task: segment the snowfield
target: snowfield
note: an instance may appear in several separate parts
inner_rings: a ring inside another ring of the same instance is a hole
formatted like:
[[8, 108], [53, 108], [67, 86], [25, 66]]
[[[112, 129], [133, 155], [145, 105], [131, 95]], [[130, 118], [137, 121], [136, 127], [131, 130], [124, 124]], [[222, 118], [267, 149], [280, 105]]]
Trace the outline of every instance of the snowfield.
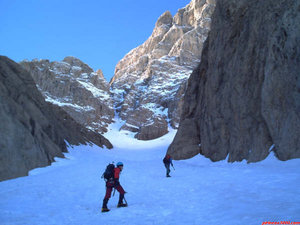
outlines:
[[[188, 160], [174, 162], [175, 172], [172, 168], [171, 178], [165, 178], [165, 170], [162, 160], [167, 149], [175, 134], [174, 130], [163, 137], [152, 141], [142, 141], [134, 140], [131, 133], [124, 131], [118, 132], [119, 123], [112, 125], [106, 137], [110, 139], [114, 146], [112, 150], [102, 149], [96, 146], [84, 146], [70, 147], [65, 159], [56, 159], [52, 166], [32, 170], [29, 176], [0, 182], [0, 225], [92, 225], [127, 224], [163, 224], [230, 225], [259, 225], [266, 221], [300, 221], [300, 158], [284, 162], [279, 161], [271, 154], [265, 161], [253, 164], [242, 163], [228, 163], [224, 161], [214, 163], [200, 155]], [[113, 162], [121, 161], [125, 164], [120, 180], [122, 187], [128, 192], [125, 196], [129, 206], [125, 208], [117, 208], [118, 192], [109, 200], [108, 207], [112, 210], [107, 213], [101, 213], [102, 200], [105, 194], [105, 184], [101, 176], [107, 164]]]

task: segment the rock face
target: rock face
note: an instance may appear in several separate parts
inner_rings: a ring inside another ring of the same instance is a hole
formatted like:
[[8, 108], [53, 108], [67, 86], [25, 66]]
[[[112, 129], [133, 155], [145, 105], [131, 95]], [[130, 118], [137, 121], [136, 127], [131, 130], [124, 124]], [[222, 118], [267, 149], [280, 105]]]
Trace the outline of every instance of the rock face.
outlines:
[[207, 36], [210, 26], [210, 18], [215, 6], [214, 0], [193, 0], [184, 8], [179, 10], [173, 18], [170, 12], [166, 12], [158, 19], [152, 34], [145, 43], [129, 52], [117, 65], [115, 69], [115, 74], [110, 83], [114, 99], [116, 109], [122, 119], [127, 121], [121, 129], [126, 129], [137, 132], [136, 138], [144, 140], [154, 139], [168, 133], [168, 124], [170, 123], [173, 128], [178, 126], [182, 105], [182, 99], [185, 89], [187, 80], [192, 71], [199, 64], [203, 43]]
[[48, 60], [42, 60], [24, 61], [20, 63], [25, 69], [31, 73], [39, 89], [47, 100], [48, 101], [61, 107], [79, 123], [96, 132], [102, 133], [107, 131], [106, 126], [113, 121], [114, 114], [113, 105], [110, 97], [109, 86], [103, 75], [101, 70], [95, 72], [87, 65], [75, 57], [66, 57], [62, 62], [51, 62]]
[[300, 157], [300, 50], [299, 46], [300, 36], [300, 1], [282, 0], [275, 3], [271, 0], [225, 0], [217, 2], [216, 8], [212, 18], [211, 31], [204, 47], [199, 67], [194, 71], [189, 79], [184, 101], [183, 111], [178, 132], [168, 151], [175, 159], [185, 159], [200, 153], [214, 161], [223, 160], [228, 156], [228, 162], [239, 161], [245, 159], [249, 162], [254, 162], [265, 159], [272, 149], [280, 160], [285, 160]]
[[67, 151], [65, 140], [74, 145], [83, 144], [92, 142], [100, 146], [104, 145], [108, 148], [112, 148], [110, 142], [100, 135], [88, 130], [77, 123], [66, 113], [56, 106], [46, 102], [41, 94], [38, 90], [30, 74], [18, 64], [3, 56], [0, 56], [0, 119], [1, 123], [0, 130], [0, 181], [26, 175], [33, 168], [46, 166], [50, 164], [54, 161], [54, 157], [63, 157], [62, 153]]

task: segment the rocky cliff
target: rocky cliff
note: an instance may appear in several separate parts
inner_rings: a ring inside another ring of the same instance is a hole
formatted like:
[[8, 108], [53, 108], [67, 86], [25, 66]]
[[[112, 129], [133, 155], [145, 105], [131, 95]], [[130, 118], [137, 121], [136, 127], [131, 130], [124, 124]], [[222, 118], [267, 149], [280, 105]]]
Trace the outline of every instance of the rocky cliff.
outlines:
[[23, 67], [4, 56], [0, 56], [0, 147], [0, 181], [3, 180], [27, 175], [29, 170], [38, 167], [46, 166], [50, 164], [54, 161], [54, 157], [63, 157], [62, 153], [67, 151], [65, 140], [74, 145], [90, 143], [92, 142], [100, 146], [105, 146], [112, 149], [110, 142], [100, 135], [87, 129], [80, 125], [75, 121], [66, 113], [58, 107], [46, 102], [41, 94], [36, 87], [36, 85], [30, 74]]
[[194, 71], [189, 79], [179, 129], [175, 138], [168, 151], [175, 159], [185, 159], [200, 153], [214, 161], [223, 160], [228, 156], [228, 162], [245, 160], [252, 162], [264, 160], [272, 149], [280, 160], [286, 160], [300, 156], [300, 47], [300, 2], [292, 0], [281, 0], [275, 2], [271, 0], [223, 0], [217, 2], [215, 11], [212, 18], [211, 31], [205, 44], [199, 67]]
[[162, 136], [168, 132], [168, 124], [176, 128], [179, 121], [182, 105], [182, 99], [185, 89], [187, 80], [192, 71], [199, 64], [203, 43], [206, 38], [210, 28], [210, 18], [215, 6], [215, 0], [193, 0], [184, 8], [180, 9], [173, 18], [169, 11], [160, 16], [150, 37], [145, 43], [129, 52], [117, 65], [115, 69], [115, 74], [110, 83], [116, 109], [122, 119], [126, 121], [122, 128], [136, 132], [136, 138], [144, 140], [153, 139]]
[[96, 73], [86, 64], [74, 57], [66, 57], [63, 61], [57, 62], [51, 62], [48, 60], [43, 60], [23, 61], [20, 63], [25, 69], [31, 73], [39, 89], [48, 102], [58, 105], [79, 123], [88, 128], [96, 132], [104, 133], [108, 124], [111, 123], [114, 116], [114, 110], [110, 95], [108, 82], [105, 79], [100, 69]]

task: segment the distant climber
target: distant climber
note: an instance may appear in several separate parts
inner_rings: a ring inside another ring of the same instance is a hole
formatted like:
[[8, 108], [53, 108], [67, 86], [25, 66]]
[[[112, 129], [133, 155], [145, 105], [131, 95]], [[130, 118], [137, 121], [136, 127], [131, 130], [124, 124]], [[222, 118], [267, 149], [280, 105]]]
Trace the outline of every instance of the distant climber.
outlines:
[[[127, 203], [125, 199], [124, 198], [125, 193], [126, 193], [123, 188], [120, 184], [119, 180], [120, 174], [123, 169], [123, 164], [122, 162], [118, 162], [116, 167], [115, 168], [114, 164], [109, 164], [106, 169], [102, 176], [105, 179], [106, 183], [106, 193], [104, 199], [103, 198], [102, 212], [106, 212], [110, 211], [107, 207], [107, 203], [108, 203], [110, 196], [111, 198], [111, 193], [114, 187], [119, 193], [119, 201], [117, 207], [127, 207]], [[123, 200], [125, 200], [125, 203], [123, 203]]]
[[168, 154], [167, 153], [163, 160], [163, 162], [166, 168], [166, 177], [172, 177], [169, 175], [171, 170], [170, 171], [170, 166], [171, 164], [175, 171], [175, 169], [173, 165], [171, 156]]

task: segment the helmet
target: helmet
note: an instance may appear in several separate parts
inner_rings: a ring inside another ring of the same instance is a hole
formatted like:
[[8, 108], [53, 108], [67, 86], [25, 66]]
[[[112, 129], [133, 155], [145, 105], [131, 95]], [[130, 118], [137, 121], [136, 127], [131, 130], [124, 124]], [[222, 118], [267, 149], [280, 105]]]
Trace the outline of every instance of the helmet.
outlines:
[[122, 162], [118, 162], [117, 165], [117, 167], [122, 166], [123, 166], [123, 163]]

